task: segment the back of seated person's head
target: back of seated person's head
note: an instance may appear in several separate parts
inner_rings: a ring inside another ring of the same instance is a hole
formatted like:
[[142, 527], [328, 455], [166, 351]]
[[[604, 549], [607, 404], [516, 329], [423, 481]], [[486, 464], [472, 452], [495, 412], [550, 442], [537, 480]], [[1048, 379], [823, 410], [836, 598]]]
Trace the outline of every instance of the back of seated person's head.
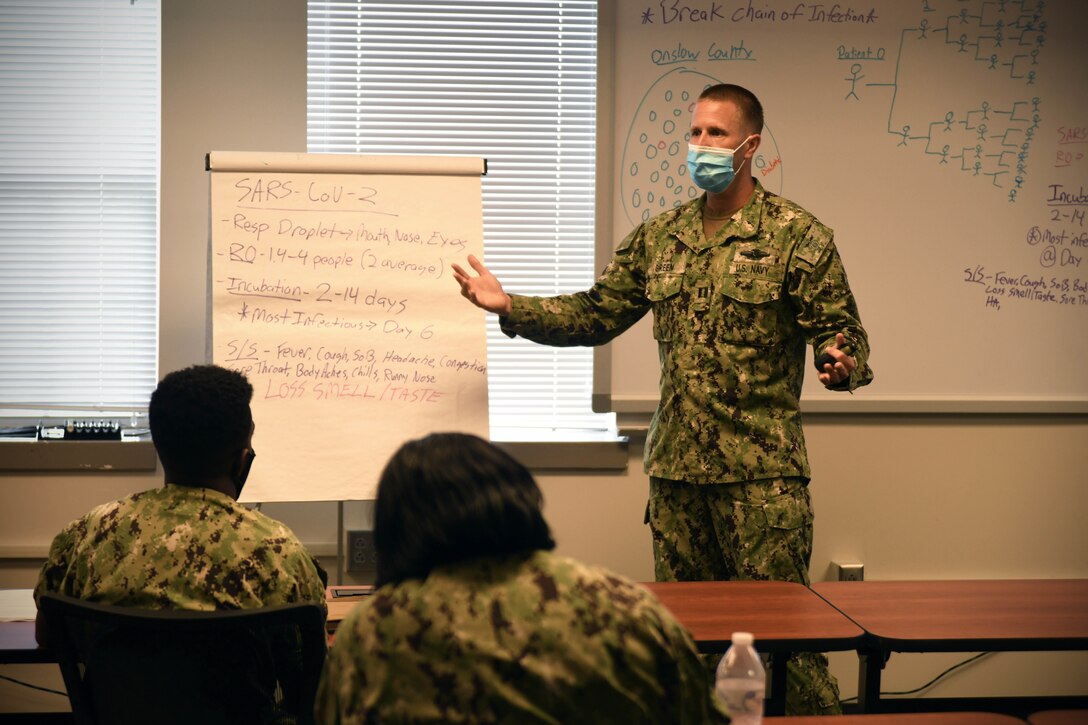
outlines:
[[381, 473], [375, 507], [375, 541], [378, 585], [414, 578], [425, 578], [433, 568], [481, 557], [506, 555], [553, 549], [555, 545], [542, 514], [543, 495], [529, 471], [504, 451], [478, 437], [460, 433], [437, 433], [405, 443], [392, 457]]
[[177, 478], [174, 483], [192, 483], [222, 475], [236, 465], [238, 452], [248, 446], [253, 429], [253, 421], [250, 407], [253, 391], [252, 385], [242, 373], [213, 365], [199, 365], [168, 373], [151, 395], [148, 413], [152, 440], [166, 473]]

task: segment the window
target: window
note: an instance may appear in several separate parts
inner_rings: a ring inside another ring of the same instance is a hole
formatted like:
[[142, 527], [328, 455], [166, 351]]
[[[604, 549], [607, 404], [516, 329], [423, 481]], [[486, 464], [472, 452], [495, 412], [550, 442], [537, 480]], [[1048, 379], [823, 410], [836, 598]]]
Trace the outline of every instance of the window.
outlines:
[[144, 409], [157, 379], [157, 227], [159, 127], [159, 4], [157, 0], [4, 0], [0, 8], [0, 285], [0, 415], [39, 415], [47, 411], [126, 411]]
[[[483, 224], [487, 263], [508, 291], [549, 296], [584, 289], [594, 280], [594, 215], [596, 92], [596, 0], [427, 2], [310, 1], [308, 27], [308, 151], [322, 153], [465, 155], [486, 157], [489, 169], [483, 180]], [[591, 412], [592, 352], [589, 348], [552, 348], [503, 336], [493, 315], [488, 317], [490, 419], [494, 437], [531, 438], [555, 430], [576, 438], [575, 431], [612, 430], [615, 417]]]

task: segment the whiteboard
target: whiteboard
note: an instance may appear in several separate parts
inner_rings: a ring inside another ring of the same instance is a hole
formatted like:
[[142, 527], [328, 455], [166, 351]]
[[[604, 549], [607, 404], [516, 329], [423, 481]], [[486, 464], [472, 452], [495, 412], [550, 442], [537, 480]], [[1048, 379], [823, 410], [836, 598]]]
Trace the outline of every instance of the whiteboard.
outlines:
[[[809, 373], [801, 402], [805, 410], [1088, 412], [1088, 145], [1088, 4], [1075, 0], [871, 0], [863, 4], [799, 3], [794, 0], [729, 0], [724, 2], [606, 3], [602, 15], [602, 46], [612, 48], [612, 67], [602, 67], [602, 107], [611, 110], [611, 148], [605, 151], [609, 206], [597, 205], [608, 218], [605, 257], [638, 222], [698, 195], [684, 168], [690, 112], [700, 91], [709, 84], [729, 81], [752, 89], [764, 104], [766, 127], [751, 171], [767, 189], [800, 203], [833, 230], [871, 342], [874, 383], [850, 395], [825, 391]], [[593, 407], [623, 413], [652, 413], [658, 398], [657, 352], [648, 317], [596, 353]]]
[[254, 386], [255, 462], [242, 501], [372, 500], [383, 464], [404, 441], [436, 431], [455, 430], [488, 437], [487, 366], [484, 313], [463, 300], [449, 270], [449, 261], [483, 253], [481, 181], [484, 159], [453, 157], [412, 157], [234, 152], [213, 152], [207, 156], [211, 179], [209, 254], [210, 357], [215, 363], [244, 372]]

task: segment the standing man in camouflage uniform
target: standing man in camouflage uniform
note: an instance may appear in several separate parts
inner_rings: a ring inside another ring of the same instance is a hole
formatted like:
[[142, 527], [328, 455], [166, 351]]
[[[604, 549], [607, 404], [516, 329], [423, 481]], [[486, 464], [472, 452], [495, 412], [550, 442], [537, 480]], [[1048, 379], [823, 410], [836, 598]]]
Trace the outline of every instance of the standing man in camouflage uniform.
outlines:
[[[34, 592], [35, 600], [45, 591], [97, 602], [152, 609], [218, 610], [254, 608], [311, 601], [325, 608], [326, 573], [286, 525], [236, 503], [254, 459], [252, 436], [254, 428], [250, 406], [253, 388], [243, 374], [208, 364], [167, 374], [152, 394], [149, 407], [150, 432], [164, 471], [165, 485], [101, 505], [66, 526], [53, 541]], [[37, 621], [37, 641], [47, 645], [49, 636], [40, 614]]]
[[[766, 191], [747, 170], [760, 144], [763, 116], [761, 104], [749, 90], [723, 83], [703, 90], [693, 112], [687, 168], [706, 194], [637, 226], [620, 245], [612, 261], [589, 291], [546, 299], [506, 294], [498, 280], [475, 257], [468, 257], [476, 276], [454, 264], [454, 273], [464, 296], [479, 307], [500, 315], [502, 331], [548, 345], [599, 345], [612, 340], [651, 310], [661, 369], [661, 398], [648, 432], [644, 466], [651, 479], [647, 516], [651, 531], [657, 580], [774, 579], [809, 583], [813, 515], [807, 487], [810, 475], [799, 408], [806, 342], [831, 357], [817, 376], [827, 389], [851, 391], [871, 381], [868, 340], [830, 230], [800, 206]], [[802, 655], [791, 660], [786, 714], [839, 713], [838, 688], [823, 655]]]
[[381, 473], [375, 507], [375, 545], [378, 562], [377, 590], [355, 607], [341, 623], [321, 681], [316, 708], [317, 723], [348, 725], [375, 722], [422, 723], [667, 723], [709, 725], [728, 721], [688, 632], [648, 590], [608, 571], [553, 554], [554, 543], [541, 511], [542, 494], [528, 470], [503, 451], [478, 437], [457, 433], [438, 433], [403, 444]]

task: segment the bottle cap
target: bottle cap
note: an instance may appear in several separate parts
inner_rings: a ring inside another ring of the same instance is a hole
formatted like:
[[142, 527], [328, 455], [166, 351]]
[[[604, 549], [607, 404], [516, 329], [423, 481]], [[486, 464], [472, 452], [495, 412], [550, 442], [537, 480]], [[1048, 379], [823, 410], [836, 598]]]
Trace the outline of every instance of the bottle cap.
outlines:
[[750, 646], [753, 644], [754, 640], [752, 633], [746, 632], [734, 632], [731, 637], [732, 644], [742, 646]]

